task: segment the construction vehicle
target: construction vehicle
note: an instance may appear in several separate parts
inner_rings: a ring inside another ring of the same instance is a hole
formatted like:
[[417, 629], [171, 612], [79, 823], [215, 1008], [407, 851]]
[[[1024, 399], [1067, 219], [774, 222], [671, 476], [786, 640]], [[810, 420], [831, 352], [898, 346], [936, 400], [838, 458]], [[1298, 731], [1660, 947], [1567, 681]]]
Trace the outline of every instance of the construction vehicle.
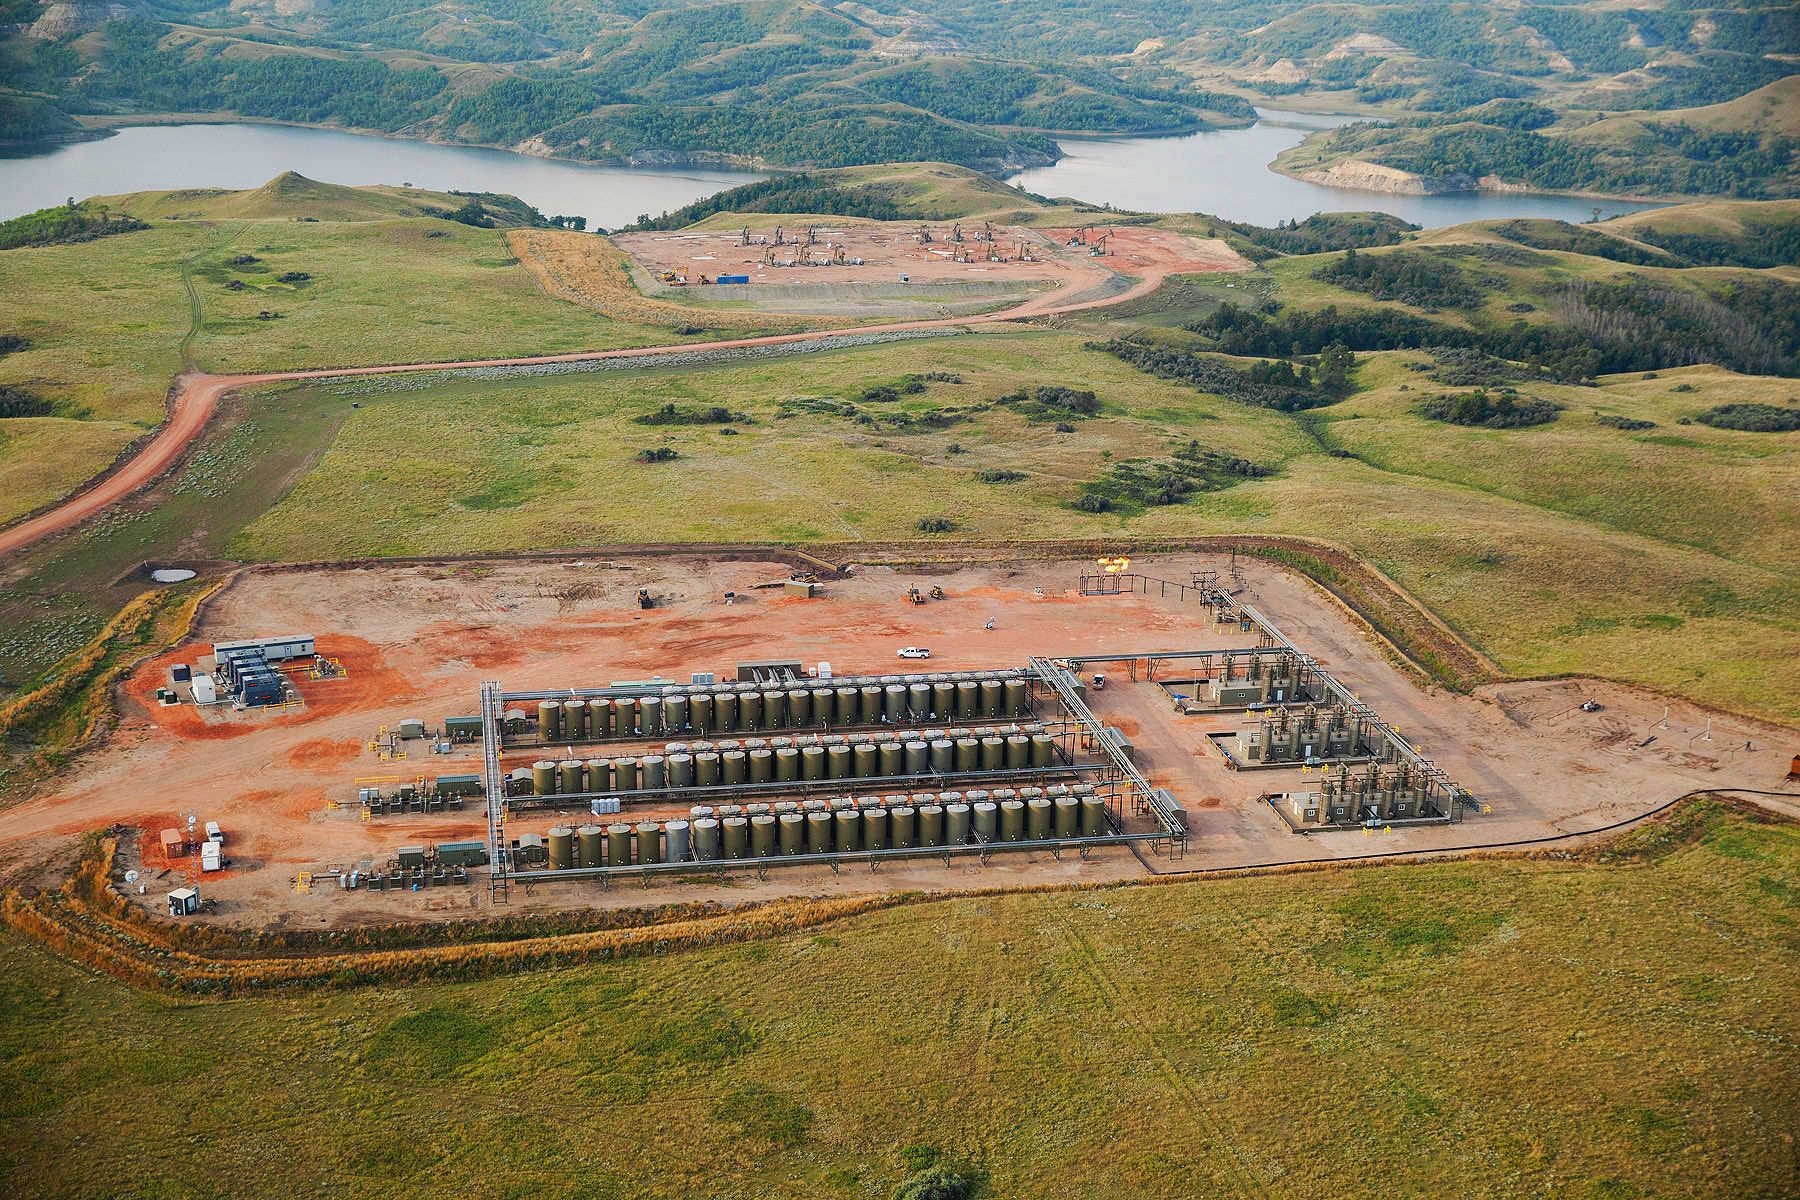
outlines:
[[916, 586], [909, 589], [906, 595], [906, 599], [911, 603], [917, 605], [922, 605], [926, 603], [926, 598]]
[[934, 585], [930, 589], [929, 595], [932, 600], [941, 600], [946, 599], [946, 593], [942, 587]]
[[639, 588], [637, 594], [637, 604], [640, 609], [647, 610], [654, 607], [654, 600], [648, 588]]

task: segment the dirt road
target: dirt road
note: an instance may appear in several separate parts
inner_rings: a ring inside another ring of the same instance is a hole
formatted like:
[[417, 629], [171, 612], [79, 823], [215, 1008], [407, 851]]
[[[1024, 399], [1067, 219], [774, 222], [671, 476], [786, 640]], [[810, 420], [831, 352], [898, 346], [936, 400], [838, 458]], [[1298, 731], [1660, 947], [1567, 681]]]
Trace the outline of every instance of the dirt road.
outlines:
[[622, 359], [653, 359], [657, 356], [818, 341], [873, 334], [971, 326], [1068, 314], [1112, 306], [1153, 293], [1171, 274], [1247, 270], [1251, 264], [1227, 252], [1228, 258], [1180, 235], [1159, 230], [1129, 257], [1135, 282], [1119, 293], [1086, 299], [1064, 298], [1061, 290], [1037, 295], [1017, 306], [996, 312], [959, 317], [919, 319], [847, 328], [621, 349], [458, 361], [383, 365], [235, 375], [186, 374], [176, 380], [169, 420], [137, 454], [57, 506], [0, 531], [0, 556], [16, 553], [52, 535], [69, 529], [146, 485], [171, 467], [204, 430], [222, 398], [234, 389], [270, 383], [466, 368], [532, 365]]

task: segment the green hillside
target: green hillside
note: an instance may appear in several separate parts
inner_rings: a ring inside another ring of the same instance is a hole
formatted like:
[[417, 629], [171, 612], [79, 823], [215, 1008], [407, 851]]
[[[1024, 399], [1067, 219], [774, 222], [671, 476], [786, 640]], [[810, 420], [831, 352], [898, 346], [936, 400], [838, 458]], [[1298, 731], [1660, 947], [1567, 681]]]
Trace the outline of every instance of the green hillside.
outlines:
[[[288, 1196], [320, 1193], [676, 1197], [1081, 1197], [1309, 1196], [1384, 1195], [1629, 1197], [1726, 1196], [1771, 1200], [1790, 1191], [1796, 1152], [1783, 1133], [1800, 1102], [1790, 1047], [1800, 1033], [1800, 972], [1792, 971], [1800, 847], [1796, 829], [1707, 806], [1588, 859], [1446, 863], [1041, 894], [946, 897], [758, 940], [454, 983], [369, 985], [217, 1002], [145, 994], [10, 935], [0, 939], [1, 1178], [14, 1196]], [[937, 1166], [960, 1190], [896, 1192]]]

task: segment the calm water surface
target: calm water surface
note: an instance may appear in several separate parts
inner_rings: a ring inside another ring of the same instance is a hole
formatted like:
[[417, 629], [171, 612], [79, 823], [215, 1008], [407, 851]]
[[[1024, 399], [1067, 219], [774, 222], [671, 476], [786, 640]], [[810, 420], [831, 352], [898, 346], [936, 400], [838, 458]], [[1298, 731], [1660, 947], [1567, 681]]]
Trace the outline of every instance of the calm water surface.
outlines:
[[200, 187], [251, 188], [291, 169], [316, 180], [349, 185], [408, 183], [426, 189], [497, 192], [519, 196], [547, 215], [584, 215], [591, 227], [617, 228], [646, 213], [656, 215], [761, 176], [744, 172], [690, 168], [610, 168], [534, 158], [505, 151], [414, 142], [327, 130], [254, 124], [195, 124], [125, 128], [109, 138], [62, 147], [46, 154], [0, 160], [0, 219], [89, 195]]
[[[81, 197], [156, 189], [257, 186], [286, 170], [342, 185], [409, 183], [426, 188], [515, 194], [546, 214], [584, 215], [592, 227], [615, 228], [760, 177], [752, 173], [692, 168], [616, 168], [533, 158], [505, 151], [404, 141], [328, 130], [252, 124], [192, 124], [127, 128], [110, 137], [27, 157], [0, 159], [0, 219]], [[1577, 221], [1592, 219], [1595, 202], [1610, 216], [1648, 206], [1550, 196], [1476, 193], [1426, 197], [1330, 188], [1274, 174], [1266, 165], [1311, 130], [1334, 127], [1351, 119], [1267, 111], [1257, 126], [1170, 138], [1068, 140], [1065, 158], [1054, 166], [1021, 172], [1008, 181], [1043, 195], [1073, 197], [1140, 211], [1203, 212], [1268, 226], [1321, 211], [1379, 210], [1428, 227], [1492, 217], [1541, 216]]]
[[1411, 196], [1321, 186], [1275, 173], [1267, 167], [1281, 151], [1300, 143], [1310, 131], [1341, 126], [1356, 118], [1260, 110], [1262, 119], [1252, 128], [1214, 131], [1172, 138], [1090, 139], [1063, 141], [1066, 156], [1053, 166], [1028, 170], [1007, 178], [1007, 182], [1045, 196], [1069, 197], [1130, 210], [1157, 212], [1200, 212], [1271, 227], [1283, 219], [1302, 219], [1320, 211], [1382, 211], [1426, 227], [1504, 217], [1552, 217], [1574, 222], [1591, 220], [1597, 204], [1605, 217], [1635, 211], [1652, 205], [1529, 194], [1468, 193], [1434, 196]]

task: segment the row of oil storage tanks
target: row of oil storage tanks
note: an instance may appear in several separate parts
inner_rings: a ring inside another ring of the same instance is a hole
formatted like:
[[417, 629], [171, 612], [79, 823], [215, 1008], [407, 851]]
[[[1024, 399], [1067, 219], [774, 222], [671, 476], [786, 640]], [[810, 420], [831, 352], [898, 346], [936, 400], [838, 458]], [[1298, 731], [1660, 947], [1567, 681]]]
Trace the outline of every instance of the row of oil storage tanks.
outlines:
[[542, 841], [531, 835], [521, 838], [515, 851], [524, 869], [541, 859], [551, 870], [774, 858], [803, 855], [871, 853], [884, 851], [1104, 837], [1111, 833], [1104, 800], [1091, 784], [1077, 783], [1049, 787], [941, 792], [693, 808], [690, 819], [553, 827]]
[[[1029, 694], [1024, 676], [944, 676], [925, 677], [887, 676], [880, 682], [853, 686], [770, 688], [742, 685], [737, 689], [607, 698], [539, 701], [537, 716], [539, 742], [549, 744], [686, 733], [710, 734], [800, 728], [1007, 719], [1029, 714]], [[505, 725], [516, 730], [523, 714], [514, 709]]]
[[814, 735], [757, 739], [665, 743], [663, 753], [605, 759], [541, 760], [509, 771], [505, 786], [510, 797], [659, 791], [684, 788], [967, 773], [1057, 766], [1056, 741], [1038, 724], [983, 728]]

